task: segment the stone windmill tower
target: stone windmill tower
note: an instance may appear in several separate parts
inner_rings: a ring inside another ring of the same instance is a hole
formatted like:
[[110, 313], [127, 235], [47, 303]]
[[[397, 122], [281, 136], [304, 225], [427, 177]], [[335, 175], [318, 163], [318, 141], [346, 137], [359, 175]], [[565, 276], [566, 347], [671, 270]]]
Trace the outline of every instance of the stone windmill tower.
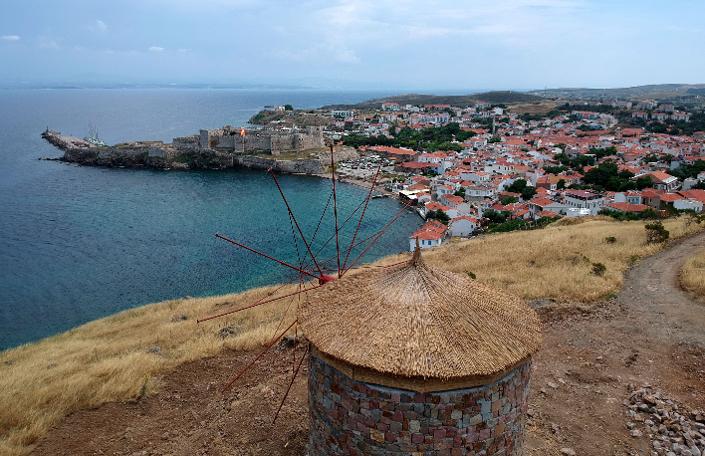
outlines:
[[410, 262], [386, 268], [365, 270], [345, 277], [311, 293], [307, 302], [299, 310], [298, 321], [311, 345], [309, 364], [309, 403], [310, 425], [309, 456], [321, 456], [350, 454], [369, 455], [415, 454], [436, 455], [521, 455], [532, 357], [541, 344], [540, 323], [536, 313], [521, 300], [460, 275], [433, 268], [423, 263], [418, 248]]

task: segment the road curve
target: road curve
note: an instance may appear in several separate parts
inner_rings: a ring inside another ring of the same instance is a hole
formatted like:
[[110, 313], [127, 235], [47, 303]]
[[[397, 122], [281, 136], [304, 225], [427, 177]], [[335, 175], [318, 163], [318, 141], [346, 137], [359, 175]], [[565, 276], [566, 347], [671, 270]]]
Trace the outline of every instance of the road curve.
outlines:
[[[643, 320], [636, 323], [645, 323], [650, 336], [666, 343], [682, 343], [697, 344], [705, 349], [705, 304], [698, 302], [680, 288], [678, 281], [678, 276], [684, 261], [701, 249], [705, 247], [705, 231], [678, 241], [663, 251], [644, 259], [627, 272], [623, 287], [617, 298], [617, 302], [625, 308], [632, 319]], [[644, 327], [635, 323], [634, 327]]]

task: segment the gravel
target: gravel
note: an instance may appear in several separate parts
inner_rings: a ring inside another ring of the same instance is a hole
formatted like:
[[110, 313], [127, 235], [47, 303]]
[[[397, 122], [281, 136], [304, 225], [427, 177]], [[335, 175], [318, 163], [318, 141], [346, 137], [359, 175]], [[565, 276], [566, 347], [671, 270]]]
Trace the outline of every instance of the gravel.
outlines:
[[655, 390], [648, 385], [637, 389], [631, 388], [630, 398], [624, 401], [627, 416], [626, 427], [633, 438], [648, 438], [651, 443], [651, 456], [705, 456], [705, 411], [690, 411], [686, 408], [663, 396], [661, 392]]

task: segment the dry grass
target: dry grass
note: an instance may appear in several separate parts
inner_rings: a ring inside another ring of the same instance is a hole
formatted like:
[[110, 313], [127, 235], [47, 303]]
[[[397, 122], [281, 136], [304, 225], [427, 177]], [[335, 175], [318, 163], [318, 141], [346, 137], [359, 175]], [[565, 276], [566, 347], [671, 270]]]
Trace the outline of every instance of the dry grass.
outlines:
[[[271, 304], [240, 313], [235, 317], [227, 317], [198, 325], [195, 320], [232, 305], [251, 303], [267, 293], [272, 288], [263, 288], [242, 294], [207, 298], [169, 301], [137, 308], [86, 324], [63, 334], [0, 353], [0, 455], [20, 455], [28, 453], [31, 444], [59, 419], [74, 410], [95, 406], [105, 402], [134, 399], [158, 389], [156, 374], [184, 362], [213, 355], [224, 348], [253, 349], [272, 337], [283, 311]], [[227, 325], [234, 334], [224, 338], [219, 333]], [[288, 319], [293, 321], [293, 308]]]
[[687, 259], [680, 272], [680, 281], [682, 288], [693, 293], [701, 299], [705, 299], [705, 249]]
[[[158, 373], [187, 361], [214, 355], [224, 348], [249, 349], [263, 345], [272, 337], [283, 313], [283, 305], [267, 305], [226, 318], [197, 325], [195, 319], [235, 305], [251, 303], [273, 289], [264, 288], [241, 294], [208, 298], [168, 301], [129, 310], [38, 342], [0, 353], [0, 454], [17, 455], [28, 454], [32, 444], [60, 419], [70, 412], [110, 401], [130, 400], [158, 389]], [[424, 255], [428, 263], [458, 272], [474, 272], [479, 280], [499, 287], [526, 298], [548, 297], [566, 301], [594, 301], [616, 291], [622, 283], [623, 273], [633, 260], [656, 252], [662, 246], [646, 245], [643, 223], [594, 220], [568, 226], [564, 223], [541, 230], [487, 236], [462, 243], [455, 243]], [[664, 223], [674, 239], [697, 230], [699, 225], [688, 226], [683, 220], [669, 220]], [[593, 274], [592, 263], [603, 263], [607, 268], [603, 276]], [[235, 334], [224, 338], [218, 334], [224, 326], [230, 326]], [[400, 257], [391, 257], [382, 261], [388, 263], [399, 261]], [[613, 244], [605, 240], [609, 235], [617, 238]]]
[[[473, 272], [479, 280], [499, 287], [528, 299], [549, 298], [561, 301], [588, 302], [596, 301], [618, 290], [622, 285], [624, 273], [634, 260], [658, 252], [663, 246], [654, 244], [647, 245], [643, 222], [619, 222], [599, 218], [595, 220], [565, 220], [543, 230], [492, 235], [482, 237], [457, 245], [452, 244], [428, 255], [429, 261], [456, 272]], [[664, 221], [664, 226], [671, 232], [671, 240], [700, 230], [699, 225], [687, 223], [685, 218]], [[603, 275], [593, 274], [593, 266], [599, 263], [607, 267]], [[611, 244], [606, 237], [614, 237], [615, 241]]]

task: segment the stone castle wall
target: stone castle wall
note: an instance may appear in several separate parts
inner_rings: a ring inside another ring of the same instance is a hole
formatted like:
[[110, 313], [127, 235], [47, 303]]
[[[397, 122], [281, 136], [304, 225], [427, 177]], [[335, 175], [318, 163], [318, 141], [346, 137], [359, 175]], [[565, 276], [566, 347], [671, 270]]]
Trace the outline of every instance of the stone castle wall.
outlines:
[[[251, 154], [255, 152], [262, 152], [264, 147], [271, 148], [272, 133], [245, 136], [246, 150], [251, 152], [242, 155], [242, 136], [229, 134], [217, 138], [225, 138], [231, 146], [240, 147], [234, 151], [221, 148], [201, 147], [202, 143], [214, 140], [207, 130], [202, 130], [199, 134], [175, 138], [171, 144], [160, 141], [139, 141], [108, 146], [95, 146], [80, 138], [63, 135], [58, 132], [46, 131], [41, 135], [44, 139], [63, 151], [63, 161], [93, 166], [165, 169], [225, 169], [239, 167], [262, 169], [273, 169], [278, 172], [291, 173], [318, 174], [326, 171], [329, 161], [329, 154], [320, 151], [314, 156], [305, 156], [288, 159], [281, 159], [271, 150], [270, 156]], [[293, 136], [283, 141], [281, 147], [298, 147], [311, 148], [323, 142], [322, 132], [318, 130], [300, 140], [293, 140]], [[344, 149], [335, 157], [340, 160], [358, 157], [356, 151]]]
[[322, 129], [314, 127], [309, 127], [304, 130], [282, 131], [259, 130], [249, 131], [243, 139], [238, 130], [227, 127], [223, 129], [211, 130], [201, 130], [198, 139], [199, 146], [203, 149], [210, 149], [245, 154], [266, 152], [276, 155], [289, 152], [297, 152], [309, 149], [321, 148], [325, 146]]
[[485, 386], [439, 392], [421, 393], [374, 385], [353, 380], [320, 358], [312, 354], [309, 363], [309, 397], [310, 423], [309, 456], [345, 455], [393, 455], [410, 454], [433, 455], [491, 455], [521, 456], [531, 365], [530, 361], [525, 362], [494, 383]]

